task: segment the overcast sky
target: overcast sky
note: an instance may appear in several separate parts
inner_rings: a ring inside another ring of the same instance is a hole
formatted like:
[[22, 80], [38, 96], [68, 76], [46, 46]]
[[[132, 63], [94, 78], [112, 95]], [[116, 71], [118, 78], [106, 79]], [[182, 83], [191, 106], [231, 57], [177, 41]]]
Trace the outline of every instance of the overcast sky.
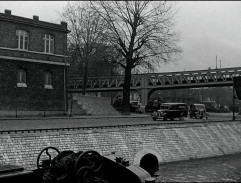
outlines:
[[[220, 68], [220, 59], [222, 68], [229, 67], [241, 67], [241, 1], [183, 1], [178, 3], [179, 12], [176, 18], [177, 23], [176, 30], [180, 32], [181, 37], [180, 46], [182, 47], [183, 51], [181, 58], [174, 64], [163, 65], [160, 72], [175, 71], [207, 69], [208, 67], [215, 68], [216, 66], [216, 54], [218, 59], [218, 68]], [[60, 23], [61, 20], [59, 15], [68, 2], [66, 1], [0, 1], [0, 12], [4, 13], [5, 8], [11, 10], [13, 15], [21, 16], [30, 18], [34, 15], [38, 15], [40, 20], [56, 23]]]

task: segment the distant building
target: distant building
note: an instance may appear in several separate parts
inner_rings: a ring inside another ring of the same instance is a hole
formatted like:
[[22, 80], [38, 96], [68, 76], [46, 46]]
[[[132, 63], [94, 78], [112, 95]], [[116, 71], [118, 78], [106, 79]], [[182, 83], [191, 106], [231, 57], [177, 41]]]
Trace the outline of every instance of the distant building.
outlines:
[[67, 50], [67, 35], [68, 31], [66, 22], [61, 22], [61, 24], [57, 24], [40, 21], [38, 16], [33, 16], [33, 19], [26, 18], [12, 15], [10, 10], [5, 10], [5, 13], [0, 13], [0, 116], [40, 116], [61, 115], [65, 113], [66, 109], [66, 90], [65, 86], [66, 80], [66, 68], [68, 65], [66, 58]]

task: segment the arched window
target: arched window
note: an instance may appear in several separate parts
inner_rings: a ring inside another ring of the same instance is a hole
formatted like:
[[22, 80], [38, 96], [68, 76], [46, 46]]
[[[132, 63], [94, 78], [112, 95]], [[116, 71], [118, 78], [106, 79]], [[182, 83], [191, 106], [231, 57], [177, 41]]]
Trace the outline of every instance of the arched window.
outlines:
[[26, 82], [26, 70], [21, 68], [19, 70], [18, 68], [17, 77], [17, 86], [20, 87], [27, 87]]
[[16, 31], [17, 41], [17, 48], [23, 50], [28, 50], [29, 38], [29, 33], [27, 31], [23, 30], [18, 30]]
[[49, 71], [45, 71], [44, 74], [44, 85], [45, 89], [53, 89], [52, 84], [52, 73]]
[[44, 34], [44, 39], [43, 37], [44, 41], [44, 52], [47, 53], [54, 53], [54, 36], [53, 36], [49, 34]]

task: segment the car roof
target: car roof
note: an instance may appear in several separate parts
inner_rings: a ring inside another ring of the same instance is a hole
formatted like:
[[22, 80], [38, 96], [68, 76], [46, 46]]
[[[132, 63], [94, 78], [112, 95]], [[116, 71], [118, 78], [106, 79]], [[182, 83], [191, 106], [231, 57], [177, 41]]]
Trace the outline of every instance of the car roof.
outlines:
[[194, 104], [192, 105], [196, 105], [199, 106], [197, 105], [201, 106], [205, 106], [205, 104]]

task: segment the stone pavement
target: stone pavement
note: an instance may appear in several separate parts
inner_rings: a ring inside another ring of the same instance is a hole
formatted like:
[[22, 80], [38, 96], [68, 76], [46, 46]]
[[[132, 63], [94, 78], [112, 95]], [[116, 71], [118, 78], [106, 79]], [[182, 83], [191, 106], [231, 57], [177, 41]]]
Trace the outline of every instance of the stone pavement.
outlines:
[[237, 155], [222, 156], [213, 158], [203, 159], [192, 160], [166, 164], [160, 166], [158, 172], [156, 173], [158, 176], [156, 179], [156, 183], [167, 182], [241, 182], [241, 154], [235, 154]]

